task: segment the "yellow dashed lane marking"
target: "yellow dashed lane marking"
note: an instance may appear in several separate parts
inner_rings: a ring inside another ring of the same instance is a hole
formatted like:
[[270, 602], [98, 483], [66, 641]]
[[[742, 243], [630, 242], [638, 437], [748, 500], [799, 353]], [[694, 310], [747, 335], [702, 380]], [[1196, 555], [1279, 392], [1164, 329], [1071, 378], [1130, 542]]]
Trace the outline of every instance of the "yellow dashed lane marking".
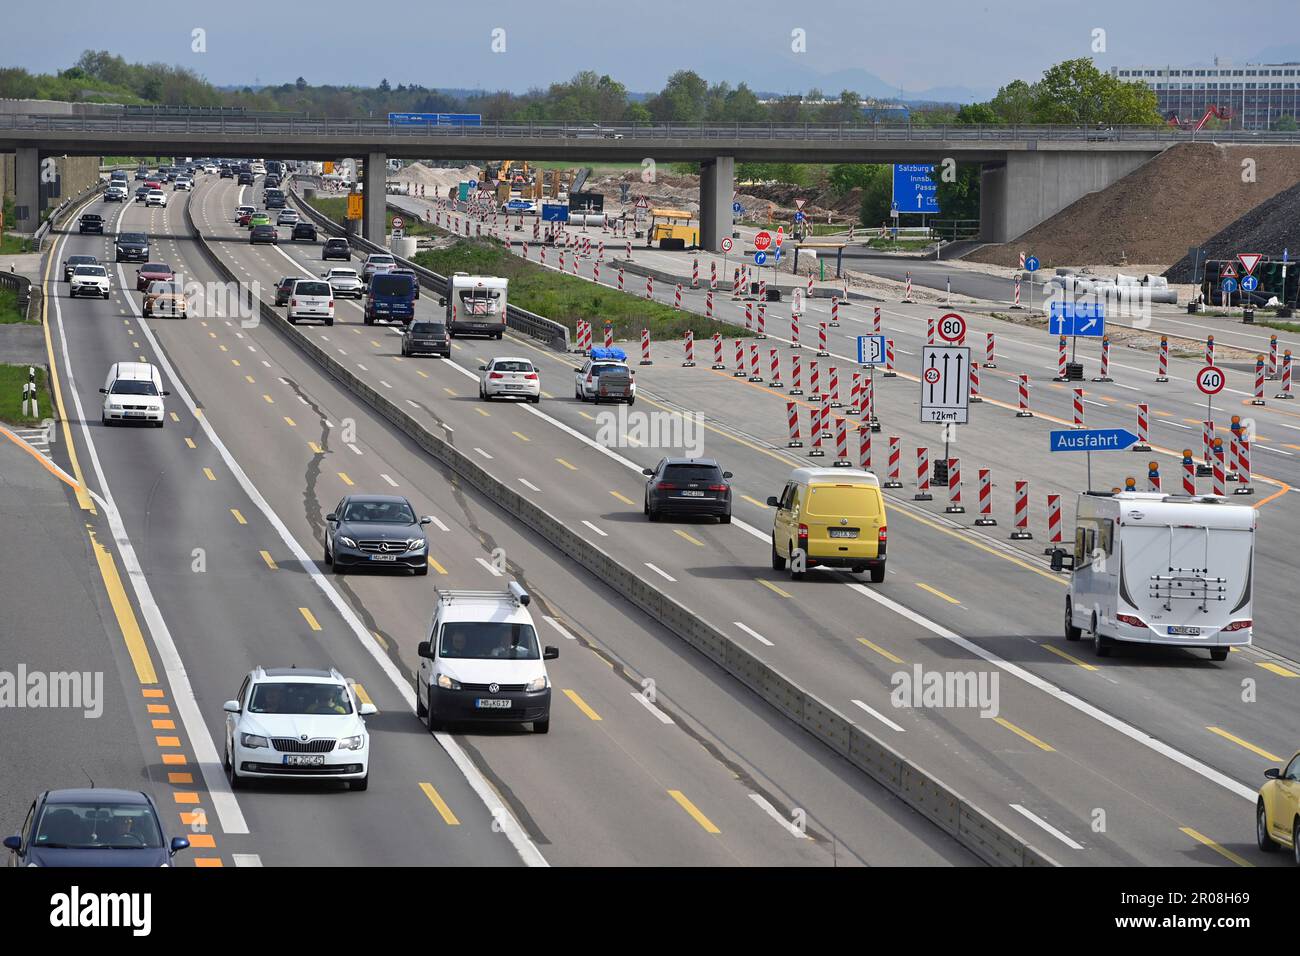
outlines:
[[620, 501], [628, 505], [634, 505], [633, 501], [620, 493], [616, 491], [610, 491], [610, 494]]
[[216, 478], [210, 467], [206, 467], [202, 470], [209, 481], [215, 481]]
[[762, 585], [775, 593], [779, 596], [785, 598], [792, 598], [791, 594], [768, 580], [761, 578], [754, 579]]
[[337, 474], [343, 482], [349, 486], [353, 486], [355, 484], [346, 473], [342, 472], [338, 472]]
[[1240, 867], [1253, 867], [1253, 864], [1237, 854], [1223, 847], [1208, 837], [1189, 827], [1180, 827], [1180, 831], [1202, 844], [1208, 847]]
[[892, 663], [900, 665], [904, 663], [902, 659], [874, 643], [864, 638], [859, 637], [858, 642], [874, 651]]
[[239, 510], [234, 508], [230, 508], [231, 513], [240, 525], [246, 525], [247, 521]]
[[1251, 752], [1265, 759], [1277, 764], [1282, 763], [1284, 758], [1273, 754], [1234, 735], [1218, 727], [1211, 726], [1206, 728], [1210, 732], [1230, 741]]
[[565, 460], [561, 458], [556, 458], [555, 461], [559, 463], [567, 469], [573, 471], [579, 470], [573, 465]]
[[1045, 751], [1050, 752], [1054, 752], [1054, 748], [1038, 738], [1001, 717], [994, 718], [995, 722], [1036, 746]]
[[301, 606], [298, 610], [313, 631], [321, 631], [322, 629], [317, 620], [309, 609]]
[[721, 831], [679, 790], [669, 790], [668, 794], [704, 829], [711, 834], [717, 834]]
[[704, 543], [681, 529], [674, 529], [674, 533], [676, 534], [685, 540], [697, 546], [703, 547]]
[[564, 688], [563, 692], [587, 717], [593, 721], [601, 721], [602, 719], [574, 690]]
[[262, 550], [258, 552], [270, 570], [277, 570], [278, 566], [268, 551]]
[[419, 786], [429, 800], [434, 806], [442, 817], [445, 823], [450, 826], [459, 826], [459, 821], [445, 801], [431, 783], [421, 782]]

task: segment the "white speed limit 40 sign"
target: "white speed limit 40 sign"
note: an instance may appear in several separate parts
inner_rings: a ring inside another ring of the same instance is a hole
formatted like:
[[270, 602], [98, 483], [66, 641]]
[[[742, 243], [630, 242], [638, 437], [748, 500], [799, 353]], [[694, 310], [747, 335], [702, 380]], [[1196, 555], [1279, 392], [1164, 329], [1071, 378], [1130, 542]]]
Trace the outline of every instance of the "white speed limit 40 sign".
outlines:
[[1206, 366], [1197, 371], [1196, 382], [1199, 391], [1208, 396], [1215, 395], [1222, 391], [1226, 384], [1226, 376], [1221, 368], [1214, 366]]
[[964, 341], [967, 329], [966, 319], [957, 313], [949, 313], [942, 316], [937, 325], [936, 332], [943, 341], [950, 343], [960, 343]]

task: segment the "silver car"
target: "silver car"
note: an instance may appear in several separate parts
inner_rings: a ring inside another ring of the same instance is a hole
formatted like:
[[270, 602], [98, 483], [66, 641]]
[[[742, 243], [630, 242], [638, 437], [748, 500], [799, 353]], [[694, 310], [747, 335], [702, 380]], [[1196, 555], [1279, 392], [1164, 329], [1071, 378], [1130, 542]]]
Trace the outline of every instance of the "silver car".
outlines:
[[322, 278], [329, 283], [336, 297], [350, 296], [356, 298], [361, 298], [364, 291], [359, 275], [354, 268], [333, 268], [322, 274]]

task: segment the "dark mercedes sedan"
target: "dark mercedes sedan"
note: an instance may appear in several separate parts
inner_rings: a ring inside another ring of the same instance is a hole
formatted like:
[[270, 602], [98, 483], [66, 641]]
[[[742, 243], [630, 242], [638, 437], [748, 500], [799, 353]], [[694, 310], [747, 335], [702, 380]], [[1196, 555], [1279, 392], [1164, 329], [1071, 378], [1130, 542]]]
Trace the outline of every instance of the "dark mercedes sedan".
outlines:
[[10, 851], [9, 864], [15, 867], [170, 867], [175, 853], [190, 846], [188, 839], [181, 837], [166, 840], [156, 805], [144, 792], [113, 789], [81, 788], [42, 792], [31, 805], [20, 833], [4, 839], [4, 846]]
[[642, 469], [647, 477], [644, 511], [650, 521], [657, 521], [664, 514], [674, 514], [717, 517], [721, 523], [730, 523], [732, 514], [732, 492], [729, 480], [733, 473], [723, 471], [714, 459], [663, 458], [655, 469]]
[[324, 564], [339, 573], [350, 567], [367, 566], [377, 567], [392, 566], [412, 569], [416, 575], [426, 575], [428, 571], [428, 555], [427, 542], [422, 526], [433, 521], [429, 516], [417, 517], [409, 501], [405, 497], [382, 495], [351, 495], [343, 498], [334, 511], [326, 516]]

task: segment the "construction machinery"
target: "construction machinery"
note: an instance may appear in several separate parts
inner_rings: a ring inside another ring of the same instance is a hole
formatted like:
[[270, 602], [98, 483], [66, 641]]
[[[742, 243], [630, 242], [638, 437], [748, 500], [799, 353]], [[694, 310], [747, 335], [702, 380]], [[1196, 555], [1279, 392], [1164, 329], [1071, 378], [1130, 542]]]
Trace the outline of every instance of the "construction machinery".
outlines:
[[650, 211], [650, 220], [646, 235], [646, 246], [651, 247], [657, 243], [662, 250], [679, 250], [699, 247], [699, 226], [689, 211], [663, 208], [655, 208]]
[[1208, 107], [1200, 119], [1194, 123], [1190, 120], [1185, 121], [1180, 120], [1176, 112], [1170, 112], [1167, 117], [1167, 125], [1181, 129], [1195, 132], [1201, 130], [1211, 118], [1226, 122], [1230, 122], [1234, 115], [1231, 107], [1213, 105]]

